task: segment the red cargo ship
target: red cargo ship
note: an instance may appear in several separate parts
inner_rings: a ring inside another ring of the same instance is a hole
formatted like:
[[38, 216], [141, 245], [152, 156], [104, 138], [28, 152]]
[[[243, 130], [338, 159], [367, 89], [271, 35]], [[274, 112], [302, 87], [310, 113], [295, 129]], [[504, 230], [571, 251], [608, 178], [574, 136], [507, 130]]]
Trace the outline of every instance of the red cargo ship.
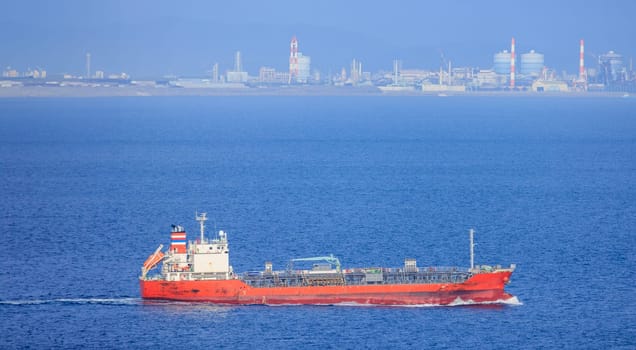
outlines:
[[[264, 270], [235, 274], [229, 264], [229, 252], [227, 235], [220, 230], [216, 239], [206, 239], [204, 233], [205, 212], [195, 218], [200, 222], [201, 235], [199, 239], [186, 243], [186, 231], [180, 226], [173, 226], [169, 251], [163, 254], [161, 245], [144, 263], [140, 280], [141, 297], [147, 299], [207, 302], [225, 304], [352, 304], [375, 305], [458, 305], [478, 303], [504, 303], [515, 298], [504, 291], [504, 286], [509, 283], [511, 275], [515, 268], [514, 263], [507, 268], [473, 265], [473, 230], [470, 231], [471, 268], [467, 269], [443, 267], [418, 267], [415, 259], [406, 259], [403, 268], [362, 268], [342, 269], [339, 260], [332, 256], [292, 259], [284, 271], [273, 271], [271, 263], [266, 262]], [[147, 273], [161, 263], [160, 273], [151, 276]]]

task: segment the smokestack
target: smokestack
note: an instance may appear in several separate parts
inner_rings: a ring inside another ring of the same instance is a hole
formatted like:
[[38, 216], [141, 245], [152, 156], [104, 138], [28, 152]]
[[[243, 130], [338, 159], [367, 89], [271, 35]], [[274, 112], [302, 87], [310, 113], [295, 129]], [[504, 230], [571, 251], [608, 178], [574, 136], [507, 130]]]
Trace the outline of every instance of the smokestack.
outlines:
[[234, 71], [237, 72], [241, 72], [242, 70], [241, 60], [241, 56], [240, 51], [237, 51], [235, 55], [235, 64]]
[[86, 53], [86, 79], [90, 79], [91, 77], [91, 70], [90, 66], [91, 62], [91, 55], [90, 53]]
[[399, 68], [400, 63], [399, 60], [396, 59], [393, 61], [394, 65], [394, 85], [397, 85], [399, 80]]
[[515, 88], [515, 41], [514, 36], [511, 41], [511, 54], [510, 75], [510, 88], [513, 89]]
[[293, 77], [297, 79], [298, 75], [298, 42], [296, 36], [293, 36], [290, 43], [290, 48], [289, 71], [289, 85], [293, 81]]
[[213, 64], [212, 77], [214, 83], [218, 83], [219, 79], [219, 67], [218, 63]]
[[186, 254], [186, 233], [184, 228], [180, 226], [173, 225], [171, 233], [171, 242], [170, 251], [179, 254]]
[[351, 69], [351, 80], [353, 84], [357, 83], [358, 79], [358, 65], [355, 58], [352, 60]]
[[586, 79], [585, 75], [584, 56], [584, 41], [582, 38], [580, 41], [580, 53], [579, 72], [579, 77], [581, 81], [585, 81]]

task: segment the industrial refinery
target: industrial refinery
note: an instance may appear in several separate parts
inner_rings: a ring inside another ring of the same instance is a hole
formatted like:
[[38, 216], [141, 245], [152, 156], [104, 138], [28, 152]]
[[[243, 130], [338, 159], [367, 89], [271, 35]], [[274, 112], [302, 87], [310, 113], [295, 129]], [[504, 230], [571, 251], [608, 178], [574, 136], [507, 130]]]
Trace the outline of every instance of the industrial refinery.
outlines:
[[[312, 62], [311, 57], [301, 51], [301, 41], [293, 35], [289, 42], [289, 61], [283, 65], [289, 69], [280, 70], [268, 65], [261, 65], [256, 72], [249, 72], [242, 64], [242, 52], [234, 52], [233, 66], [224, 70], [219, 63], [213, 63], [209, 70], [196, 77], [166, 76], [156, 79], [137, 80], [122, 72], [107, 73], [99, 69], [91, 70], [91, 53], [86, 53], [84, 74], [51, 74], [39, 67], [21, 72], [9, 66], [4, 70], [0, 79], [0, 88], [23, 87], [27, 86], [104, 88], [113, 87], [127, 87], [193, 89], [200, 91], [243, 91], [288, 88], [284, 91], [300, 91], [303, 87], [346, 88], [369, 92], [423, 94], [431, 94], [485, 92], [578, 93], [591, 92], [636, 92], [636, 80], [631, 57], [628, 64], [620, 53], [613, 51], [598, 55], [586, 53], [584, 39], [579, 40], [578, 73], [558, 72], [550, 66], [550, 56], [536, 47], [517, 53], [515, 38], [511, 38], [510, 43], [492, 55], [492, 63], [489, 67], [453, 66], [452, 60], [441, 54], [440, 66], [404, 68], [400, 58], [387, 63], [387, 69], [373, 72], [363, 70], [363, 59], [352, 57], [350, 62], [343, 62], [342, 67], [335, 72], [331, 69], [326, 75], [319, 67], [320, 62]], [[577, 59], [577, 52], [572, 51], [573, 67]], [[274, 64], [280, 67], [282, 62]]]

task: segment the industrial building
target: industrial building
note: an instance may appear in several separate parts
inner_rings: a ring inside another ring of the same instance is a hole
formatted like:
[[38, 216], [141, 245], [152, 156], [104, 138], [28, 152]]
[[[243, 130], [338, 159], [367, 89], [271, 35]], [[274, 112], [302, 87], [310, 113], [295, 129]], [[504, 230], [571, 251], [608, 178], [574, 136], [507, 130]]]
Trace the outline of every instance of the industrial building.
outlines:
[[226, 77], [227, 82], [232, 83], [243, 83], [247, 82], [248, 78], [248, 73], [243, 70], [240, 51], [236, 51], [235, 55], [234, 70], [226, 73]]
[[15, 69], [8, 68], [4, 71], [3, 72], [3, 77], [8, 78], [17, 78], [19, 75], [18, 71]]
[[623, 60], [623, 56], [613, 51], [610, 51], [607, 53], [599, 56], [599, 71], [602, 83], [606, 85], [611, 85], [620, 82], [624, 81], [626, 77], [626, 72]]
[[309, 56], [305, 56], [299, 52], [298, 55], [298, 66], [297, 83], [307, 83], [311, 76], [311, 59]]
[[479, 70], [474, 78], [473, 84], [479, 88], [488, 90], [489, 89], [495, 89], [505, 83], [506, 77], [500, 74], [498, 74], [493, 70]]
[[532, 91], [537, 92], [565, 92], [569, 91], [568, 86], [565, 82], [561, 81], [543, 80], [536, 80], [532, 85]]
[[259, 82], [266, 84], [287, 84], [289, 81], [289, 72], [277, 72], [274, 68], [268, 67], [261, 67], [259, 70]]
[[431, 79], [438, 76], [436, 72], [432, 72], [428, 70], [414, 69], [401, 69], [399, 72], [400, 81], [405, 84], [416, 84], [423, 81]]

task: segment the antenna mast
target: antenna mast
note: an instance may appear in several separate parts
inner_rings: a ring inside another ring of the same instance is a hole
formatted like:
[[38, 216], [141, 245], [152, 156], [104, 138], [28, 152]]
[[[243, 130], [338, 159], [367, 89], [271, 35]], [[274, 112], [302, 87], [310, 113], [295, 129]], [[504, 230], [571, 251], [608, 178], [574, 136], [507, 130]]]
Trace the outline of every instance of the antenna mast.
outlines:
[[471, 272], [474, 268], [474, 229], [471, 228], [469, 231], [470, 241], [470, 266]]
[[200, 226], [201, 242], [202, 244], [204, 241], [204, 229], [205, 225], [204, 224], [206, 220], [207, 222], [206, 213], [199, 213], [201, 214], [196, 214], [196, 220], [199, 221]]

